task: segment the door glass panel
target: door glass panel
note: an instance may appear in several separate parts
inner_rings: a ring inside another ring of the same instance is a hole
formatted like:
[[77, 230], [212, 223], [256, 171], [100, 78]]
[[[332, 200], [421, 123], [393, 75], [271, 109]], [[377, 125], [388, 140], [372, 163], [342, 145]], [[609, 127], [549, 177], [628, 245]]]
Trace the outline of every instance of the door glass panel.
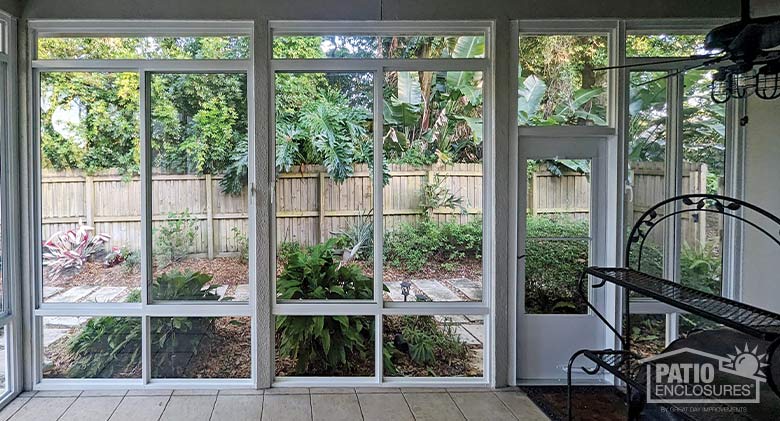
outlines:
[[[713, 71], [690, 71], [684, 76], [685, 88], [683, 100], [683, 148], [682, 193], [713, 194], [724, 194], [725, 149], [725, 104], [716, 104], [711, 100], [709, 89]], [[680, 258], [681, 284], [719, 295], [722, 289], [722, 273], [723, 215], [711, 212], [692, 212], [681, 215], [681, 235], [682, 243]]]
[[276, 103], [276, 240], [277, 244], [276, 297], [278, 301], [327, 300], [370, 300], [373, 296], [374, 227], [373, 206], [373, 75], [368, 73], [279, 73], [275, 77]]
[[587, 314], [587, 306], [577, 292], [577, 282], [582, 271], [589, 266], [591, 243], [590, 229], [591, 211], [591, 187], [590, 178], [591, 160], [576, 160], [546, 159], [546, 160], [528, 160], [528, 206], [526, 218], [525, 297], [526, 314]]
[[386, 290], [385, 301], [428, 301], [439, 302], [482, 301], [482, 255], [483, 119], [482, 72], [414, 72], [385, 72], [383, 158], [385, 165], [383, 198], [384, 256], [383, 280]]
[[[633, 72], [630, 74], [629, 135], [628, 170], [626, 184], [626, 233], [627, 239], [634, 224], [650, 207], [667, 198], [666, 162], [667, 128], [668, 105], [667, 98], [667, 79], [659, 79], [667, 74], [663, 72]], [[663, 254], [664, 227], [661, 225], [651, 231], [644, 245], [641, 266], [643, 272], [662, 277], [664, 267]], [[637, 256], [631, 255], [630, 267], [637, 269]], [[631, 250], [635, 252], [639, 249], [635, 243]]]

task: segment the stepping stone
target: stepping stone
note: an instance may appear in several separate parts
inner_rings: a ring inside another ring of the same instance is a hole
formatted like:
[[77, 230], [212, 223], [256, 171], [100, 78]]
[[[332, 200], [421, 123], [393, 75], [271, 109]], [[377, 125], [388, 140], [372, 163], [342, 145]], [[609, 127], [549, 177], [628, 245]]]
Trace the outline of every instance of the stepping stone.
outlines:
[[[383, 283], [389, 290], [389, 294], [391, 301], [398, 302], [403, 302], [404, 298], [401, 289], [401, 282], [393, 281], [388, 281]], [[411, 291], [407, 300], [414, 301], [414, 296]]]
[[225, 294], [227, 290], [228, 286], [226, 285], [222, 285], [217, 288], [215, 292], [220, 297], [219, 300], [222, 301], [225, 297], [226, 299]]
[[482, 301], [482, 283], [464, 278], [457, 278], [453, 279], [447, 280], [450, 284], [461, 292], [465, 294], [471, 301]]
[[466, 324], [460, 326], [471, 334], [480, 344], [484, 343], [485, 339], [484, 330], [484, 325], [478, 324]]
[[463, 325], [459, 325], [455, 327], [454, 333], [458, 336], [460, 340], [468, 345], [479, 345], [481, 344], [475, 337], [470, 334], [468, 330], [463, 327]]
[[66, 302], [64, 303], [78, 302], [88, 296], [97, 289], [97, 287], [89, 286], [80, 286], [72, 288], [65, 291], [60, 294], [55, 296], [48, 300], [50, 302]]
[[249, 285], [245, 284], [242, 284], [237, 286], [235, 292], [233, 301], [249, 301]]
[[60, 317], [48, 317], [44, 318], [45, 328], [63, 329], [68, 329], [81, 326], [81, 325], [86, 323], [90, 319], [85, 317], [73, 317], [64, 316]]
[[43, 344], [44, 348], [49, 346], [61, 338], [67, 335], [69, 331], [68, 329], [44, 329], [43, 336]]
[[470, 321], [464, 316], [457, 315], [449, 316], [437, 316], [439, 315], [433, 317], [438, 323], [443, 324], [460, 324], [467, 323]]
[[447, 287], [436, 280], [415, 280], [411, 281], [430, 298], [434, 302], [458, 301], [462, 301], [458, 295], [453, 292]]
[[43, 287], [43, 298], [45, 299], [49, 298], [63, 290], [63, 288], [59, 287]]
[[101, 303], [114, 302], [120, 295], [126, 291], [126, 287], [101, 287], [83, 301]]

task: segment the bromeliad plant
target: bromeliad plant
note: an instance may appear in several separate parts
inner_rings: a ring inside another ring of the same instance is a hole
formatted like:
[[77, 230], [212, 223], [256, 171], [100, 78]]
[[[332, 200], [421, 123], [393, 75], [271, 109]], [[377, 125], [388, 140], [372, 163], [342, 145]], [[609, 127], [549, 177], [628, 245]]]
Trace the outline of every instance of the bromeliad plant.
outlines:
[[56, 233], [43, 244], [43, 265], [48, 268], [50, 279], [55, 280], [61, 277], [65, 271], [76, 269], [80, 270], [87, 261], [94, 255], [105, 251], [105, 245], [110, 240], [110, 236], [103, 234], [93, 235], [94, 228], [84, 225], [80, 221], [78, 228]]
[[[280, 356], [294, 360], [296, 374], [331, 373], [357, 367], [371, 357], [373, 330], [370, 317], [279, 316], [276, 320], [276, 326]], [[287, 258], [286, 266], [277, 280], [277, 298], [287, 300], [316, 299], [371, 299], [373, 295], [373, 280], [362, 273], [360, 267], [354, 264], [340, 264], [334, 252], [335, 238], [321, 244], [291, 252]]]

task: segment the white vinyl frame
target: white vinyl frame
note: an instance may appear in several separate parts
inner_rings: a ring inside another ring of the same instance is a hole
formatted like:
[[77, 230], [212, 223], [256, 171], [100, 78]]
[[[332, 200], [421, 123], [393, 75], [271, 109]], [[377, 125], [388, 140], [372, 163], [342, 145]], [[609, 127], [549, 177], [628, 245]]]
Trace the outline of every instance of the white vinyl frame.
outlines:
[[[525, 191], [527, 187], [523, 175], [526, 170], [526, 162], [519, 162], [519, 144], [527, 140], [543, 137], [552, 142], [569, 140], [573, 138], [602, 138], [606, 143], [606, 161], [610, 163], [617, 162], [617, 166], [610, 165], [605, 170], [605, 187], [604, 192], [608, 205], [601, 216], [606, 222], [603, 228], [604, 254], [600, 259], [607, 265], [616, 264], [617, 251], [621, 246], [616, 230], [622, 223], [622, 174], [619, 170], [623, 157], [621, 152], [623, 119], [619, 111], [623, 106], [623, 73], [612, 70], [608, 75], [607, 98], [607, 126], [552, 126], [536, 127], [518, 126], [517, 117], [518, 68], [519, 52], [519, 37], [539, 35], [607, 36], [609, 65], [621, 65], [623, 22], [615, 20], [512, 20], [510, 36], [510, 90], [512, 94], [510, 102], [510, 138], [518, 141], [510, 145], [513, 167], [512, 194], [510, 215], [512, 215], [508, 256], [509, 278], [509, 332], [510, 340], [508, 380], [509, 385], [525, 384], [518, 365], [518, 328], [517, 317], [522, 298], [517, 257], [520, 253], [520, 242], [525, 236], [525, 223], [520, 222], [527, 208]], [[613, 285], [607, 284], [604, 288], [604, 315], [611, 321], [619, 320], [620, 308], [619, 294]], [[616, 337], [604, 328], [604, 343], [616, 345]]]
[[[383, 89], [384, 71], [478, 71], [483, 73], [483, 140], [483, 298], [482, 302], [386, 303], [382, 300], [382, 257], [383, 235], [382, 218], [374, 218], [374, 300], [357, 301], [349, 300], [335, 302], [313, 301], [304, 303], [278, 302], [272, 298], [272, 317], [279, 315], [360, 315], [373, 317], [375, 333], [375, 375], [371, 377], [276, 377], [273, 382], [274, 387], [323, 386], [377, 386], [381, 387], [470, 386], [495, 384], [495, 377], [492, 372], [493, 342], [491, 325], [494, 321], [490, 297], [494, 288], [495, 270], [494, 238], [495, 196], [491, 182], [495, 169], [494, 149], [493, 60], [495, 53], [493, 42], [494, 23], [485, 21], [417, 21], [411, 22], [269, 21], [269, 41], [275, 36], [284, 35], [481, 35], [485, 37], [485, 58], [461, 59], [315, 59], [271, 59], [268, 84], [271, 88], [269, 139], [275, 139], [273, 94], [275, 74], [289, 72], [348, 72], [373, 74], [374, 98], [373, 106], [374, 168], [382, 168], [382, 152], [383, 120]], [[382, 321], [384, 315], [484, 315], [483, 377], [384, 377], [382, 361]], [[373, 177], [374, 215], [383, 215], [382, 177]], [[276, 230], [272, 227], [270, 263], [271, 297], [275, 297], [275, 282]], [[275, 170], [273, 160], [269, 160], [269, 190], [275, 192]], [[275, 227], [275, 206], [271, 206], [271, 226]]]
[[[681, 177], [683, 137], [681, 117], [684, 91], [683, 74], [668, 78], [667, 96], [669, 110], [667, 131], [669, 138], [666, 159], [666, 197], [681, 194]], [[737, 123], [745, 107], [745, 100], [727, 102], [725, 121], [726, 126], [725, 147], [725, 196], [743, 198], [742, 173], [744, 154], [744, 129]], [[742, 241], [742, 227], [732, 218], [724, 218], [723, 250], [728, 250], [723, 256], [722, 271], [722, 294], [728, 298], [739, 299], [741, 288], [741, 262], [739, 257]], [[682, 35], [705, 35], [710, 28], [727, 23], [730, 19], [626, 21], [626, 36], [637, 34], [646, 35], [671, 34]], [[678, 310], [653, 300], [639, 297], [631, 299], [631, 314], [666, 315], [665, 341], [667, 345], [678, 337]], [[678, 215], [674, 223], [664, 226], [664, 276], [668, 279], [680, 279], [680, 224]], [[635, 65], [629, 70], [635, 72], [648, 71], [673, 72], [680, 68], [680, 63], [652, 64], [664, 57], [640, 58], [624, 56], [625, 63]], [[629, 121], [628, 108], [621, 109], [625, 122]], [[629, 134], [626, 126], [624, 135], [626, 149]], [[631, 224], [631, 217], [625, 216], [625, 224]], [[629, 84], [628, 69], [624, 81]], [[623, 164], [626, 175], [628, 161]], [[622, 251], [619, 257], [623, 258]]]
[[[257, 388], [258, 353], [257, 316], [260, 308], [256, 305], [257, 259], [250, 252], [249, 273], [250, 294], [248, 302], [199, 304], [191, 302], [149, 302], [149, 282], [151, 278], [151, 152], [150, 75], [157, 73], [236, 73], [246, 74], [249, 162], [255, 162], [254, 42], [254, 23], [250, 21], [152, 21], [30, 20], [28, 26], [28, 47], [30, 54], [30, 83], [32, 93], [28, 112], [32, 119], [27, 154], [33, 163], [27, 176], [34, 191], [32, 203], [26, 203], [26, 210], [35, 225], [31, 241], [26, 244], [33, 252], [26, 266], [34, 269], [24, 280], [34, 292], [29, 299], [32, 324], [30, 335], [32, 355], [27, 359], [29, 382], [35, 390], [47, 390], [131, 388]], [[134, 72], [139, 74], [141, 162], [142, 195], [141, 199], [142, 261], [141, 303], [44, 303], [41, 296], [40, 219], [40, 74], [44, 72]], [[140, 379], [44, 379], [41, 372], [42, 352], [43, 316], [99, 316], [140, 317], [142, 324], [143, 343], [142, 356], [142, 374]], [[224, 316], [249, 317], [251, 321], [251, 373], [248, 379], [152, 379], [150, 371], [150, 321], [152, 317], [215, 317]], [[169, 60], [36, 60], [37, 38], [63, 36], [218, 36], [223, 35], [248, 36], [250, 56], [246, 59], [222, 60], [173, 59]], [[255, 167], [249, 164], [249, 250], [256, 249], [257, 237], [251, 230], [256, 224], [255, 189]]]
[[0, 313], [0, 327], [4, 328], [5, 346], [5, 383], [0, 390], [0, 409], [22, 392], [23, 385], [22, 374], [22, 312], [20, 274], [19, 268], [20, 250], [12, 245], [20, 237], [19, 222], [19, 207], [10, 205], [18, 202], [19, 187], [17, 174], [19, 169], [17, 135], [17, 99], [16, 68], [17, 61], [16, 46], [16, 19], [0, 10], [0, 158], [0, 203], [3, 209], [0, 213], [2, 228], [2, 277], [3, 289], [1, 298], [4, 307]]

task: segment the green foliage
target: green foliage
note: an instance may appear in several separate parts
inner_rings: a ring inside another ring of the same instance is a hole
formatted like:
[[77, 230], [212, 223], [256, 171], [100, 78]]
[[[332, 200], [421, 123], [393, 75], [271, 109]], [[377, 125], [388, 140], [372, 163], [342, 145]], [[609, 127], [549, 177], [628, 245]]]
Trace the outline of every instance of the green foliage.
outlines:
[[236, 247], [239, 251], [239, 261], [245, 264], [249, 262], [249, 241], [247, 236], [242, 230], [237, 227], [233, 227], [231, 231], [233, 233], [233, 237]]
[[451, 259], [470, 258], [476, 259], [481, 258], [482, 248], [482, 220], [474, 220], [464, 224], [460, 224], [452, 222], [438, 223], [429, 220], [412, 223], [405, 223], [387, 234], [384, 245], [385, 261], [391, 266], [403, 269], [410, 272], [418, 271], [424, 266], [433, 262], [445, 263]]
[[154, 300], [217, 300], [221, 297], [215, 292], [219, 285], [208, 285], [213, 276], [199, 272], [185, 271], [187, 272], [172, 271], [163, 274], [159, 276], [153, 281], [151, 290]]
[[583, 269], [588, 266], [588, 239], [579, 240], [551, 241], [544, 238], [585, 238], [589, 236], [588, 221], [578, 221], [566, 218], [528, 217], [525, 266], [526, 290], [526, 311], [534, 314], [557, 313], [571, 313], [581, 311], [583, 306], [576, 293], [576, 284]]
[[349, 261], [355, 258], [363, 259], [370, 258], [373, 252], [373, 214], [372, 210], [364, 213], [361, 209], [355, 220], [349, 223], [346, 228], [342, 229], [335, 233], [338, 237], [338, 245], [345, 247], [346, 251], [349, 255], [347, 260]]
[[170, 212], [164, 224], [155, 230], [154, 254], [157, 260], [158, 264], [163, 265], [173, 262], [180, 261], [190, 253], [195, 240], [198, 227], [198, 223], [197, 219], [191, 215], [188, 209], [180, 213]]
[[423, 215], [429, 218], [432, 217], [434, 210], [442, 208], [453, 209], [458, 209], [462, 215], [466, 214], [467, 210], [464, 204], [464, 198], [456, 195], [445, 185], [446, 179], [438, 174], [435, 174], [432, 182], [423, 184], [421, 191], [419, 206], [421, 208]]
[[308, 299], [371, 299], [373, 295], [373, 279], [363, 274], [359, 266], [352, 264], [340, 265], [333, 250], [337, 239], [333, 238], [326, 242], [310, 247], [305, 250], [298, 250], [288, 255], [286, 263], [282, 272], [277, 278], [277, 294], [279, 299], [287, 300]]
[[448, 361], [466, 358], [469, 353], [468, 345], [460, 340], [452, 325], [447, 323], [438, 323], [433, 316], [401, 316], [402, 336], [409, 346], [409, 356], [414, 363], [419, 366], [431, 366], [438, 361]]
[[370, 316], [277, 316], [276, 321], [277, 336], [279, 340], [278, 350], [281, 356], [292, 359], [296, 362], [295, 371], [297, 375], [342, 372], [348, 372], [365, 363], [373, 354], [373, 328]]
[[127, 273], [131, 272], [139, 268], [141, 263], [141, 255], [140, 250], [135, 250], [128, 247], [122, 247], [120, 251], [122, 258], [122, 266]]
[[[141, 363], [141, 340], [142, 336], [140, 318], [105, 316], [91, 319], [67, 344], [67, 349], [73, 358], [73, 363], [67, 375], [73, 378], [114, 377], [139, 368]], [[205, 317], [152, 318], [151, 337], [152, 372], [154, 377], [170, 377], [181, 376], [189, 362], [189, 358], [179, 361], [176, 357], [177, 353], [188, 354], [196, 353], [203, 337], [213, 331], [213, 319]], [[215, 300], [219, 298], [215, 291], [216, 286], [207, 286], [213, 277], [199, 272], [174, 272], [161, 275], [152, 283], [152, 296], [159, 300]], [[140, 290], [135, 290], [126, 298], [126, 302], [137, 303], [141, 301]]]

